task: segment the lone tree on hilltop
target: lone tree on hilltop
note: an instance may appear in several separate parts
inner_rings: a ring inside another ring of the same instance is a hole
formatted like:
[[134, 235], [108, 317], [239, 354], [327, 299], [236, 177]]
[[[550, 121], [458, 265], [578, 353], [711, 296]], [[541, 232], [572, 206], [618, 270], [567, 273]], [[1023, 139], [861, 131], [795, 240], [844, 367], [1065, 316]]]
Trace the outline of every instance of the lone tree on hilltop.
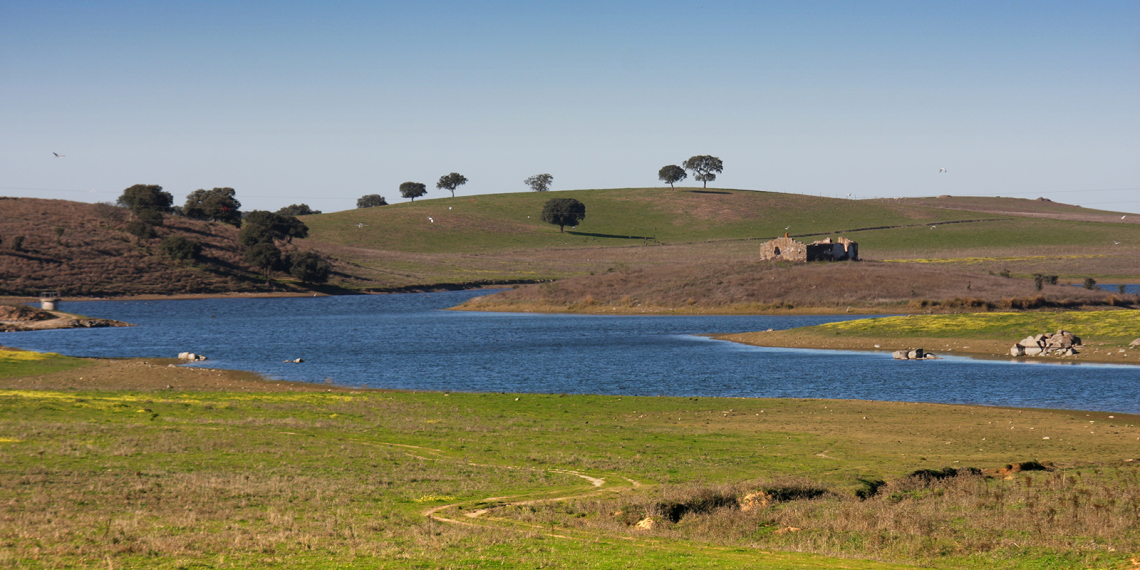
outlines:
[[415, 198], [426, 195], [427, 191], [424, 183], [414, 182], [405, 182], [400, 185], [399, 189], [402, 197], [410, 198], [413, 203]]
[[546, 173], [530, 176], [523, 182], [527, 185], [534, 191], [539, 192], [543, 192], [548, 191], [553, 180], [553, 176]]
[[722, 160], [714, 156], [704, 155], [698, 155], [690, 158], [683, 163], [684, 169], [693, 172], [694, 179], [703, 183], [703, 187], [707, 188], [707, 182], [716, 180], [716, 173], [722, 172], [723, 166]]
[[295, 204], [279, 209], [275, 214], [282, 215], [294, 216], [309, 215], [315, 215], [323, 213], [319, 210], [312, 210], [307, 204], [301, 203], [303, 204]]
[[468, 179], [461, 174], [454, 172], [444, 176], [441, 176], [436, 186], [439, 189], [444, 189], [449, 190], [454, 198], [454, 192], [458, 187], [467, 183]]
[[138, 216], [143, 212], [154, 212], [158, 214], [172, 211], [173, 197], [170, 193], [162, 191], [162, 187], [157, 185], [150, 185], [136, 184], [124, 190], [123, 194], [118, 199], [118, 204], [128, 208], [134, 215]]
[[388, 205], [385, 198], [377, 194], [369, 194], [358, 199], [356, 208], [365, 208], [383, 206]]
[[200, 189], [193, 192], [187, 197], [186, 203], [182, 210], [183, 215], [189, 218], [203, 220], [220, 222], [241, 227], [241, 204], [235, 197], [236, 191], [232, 188], [226, 187], [224, 188], [214, 188], [210, 190]]
[[687, 174], [684, 169], [676, 165], [669, 165], [659, 169], [659, 180], [663, 181], [670, 185], [672, 189], [675, 188], [674, 184], [687, 178]]
[[559, 226], [560, 232], [564, 233], [564, 225], [570, 225], [575, 226], [586, 217], [585, 205], [576, 199], [568, 198], [555, 198], [547, 201], [544, 206], [542, 214], [542, 221]]

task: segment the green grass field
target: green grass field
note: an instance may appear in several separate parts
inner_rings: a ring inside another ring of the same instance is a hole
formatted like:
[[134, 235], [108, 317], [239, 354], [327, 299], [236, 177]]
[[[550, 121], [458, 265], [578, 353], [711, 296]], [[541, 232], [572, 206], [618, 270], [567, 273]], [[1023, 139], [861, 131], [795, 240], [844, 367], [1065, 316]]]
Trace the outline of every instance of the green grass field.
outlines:
[[51, 373], [78, 368], [86, 365], [88, 361], [78, 358], [68, 357], [54, 353], [41, 353], [18, 350], [8, 350], [0, 347], [0, 379]]
[[1085, 339], [1107, 344], [1125, 344], [1140, 335], [1140, 311], [1128, 310], [1111, 311], [1082, 311], [1010, 313], [921, 315], [867, 319], [827, 324], [799, 329], [805, 332], [816, 330], [822, 335], [837, 334], [883, 338], [906, 338], [910, 337], [1017, 340], [1035, 332], [1051, 332], [1062, 329], [1079, 332]]
[[[1137, 455], [1140, 418], [1096, 413], [843, 401], [437, 393], [267, 393], [4, 391], [0, 403], [0, 565], [24, 568], [842, 568], [893, 568], [916, 565], [950, 568], [1128, 568], [1128, 558], [1140, 552], [1140, 472]], [[981, 478], [970, 474], [930, 483], [906, 476], [914, 470], [949, 467], [994, 469], [1029, 460], [1054, 461], [1057, 469]], [[773, 504], [747, 512], [736, 505], [755, 490], [771, 494]], [[877, 496], [861, 501], [855, 493], [877, 479], [886, 482]], [[655, 528], [639, 531], [633, 523], [654, 518]]]

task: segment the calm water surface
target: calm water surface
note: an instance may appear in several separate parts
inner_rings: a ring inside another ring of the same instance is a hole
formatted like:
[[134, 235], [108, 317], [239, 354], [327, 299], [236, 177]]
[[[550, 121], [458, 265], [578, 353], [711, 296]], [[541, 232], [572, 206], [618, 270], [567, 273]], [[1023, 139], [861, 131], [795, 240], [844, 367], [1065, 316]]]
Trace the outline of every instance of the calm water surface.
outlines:
[[[329, 379], [339, 385], [422, 390], [647, 395], [836, 398], [1041, 407], [1140, 413], [1140, 367], [1020, 363], [953, 358], [920, 362], [893, 361], [889, 353], [760, 348], [707, 339], [698, 334], [790, 328], [847, 319], [843, 317], [732, 316], [728, 317], [653, 317], [468, 313], [441, 310], [486, 292], [466, 292], [278, 299], [222, 299], [161, 301], [65, 302], [62, 310], [138, 324], [127, 328], [10, 333], [0, 336], [3, 344], [79, 356], [130, 356], [173, 357], [183, 351], [201, 352], [211, 358], [204, 366], [250, 370], [283, 379], [319, 382]], [[295, 358], [306, 359], [302, 364], [282, 363]]]

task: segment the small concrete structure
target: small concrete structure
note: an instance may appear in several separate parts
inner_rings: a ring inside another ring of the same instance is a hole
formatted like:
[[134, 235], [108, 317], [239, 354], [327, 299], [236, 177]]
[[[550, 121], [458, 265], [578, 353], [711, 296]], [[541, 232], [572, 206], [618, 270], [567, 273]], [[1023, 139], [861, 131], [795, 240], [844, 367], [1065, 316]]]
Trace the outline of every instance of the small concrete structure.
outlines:
[[790, 238], [786, 233], [784, 237], [766, 242], [760, 245], [760, 256], [762, 260], [789, 261], [807, 261], [807, 245]]
[[51, 292], [41, 292], [39, 296], [39, 300], [41, 304], [41, 309], [49, 311], [53, 311], [57, 310], [57, 303], [61, 302], [61, 297], [59, 291], [53, 291]]

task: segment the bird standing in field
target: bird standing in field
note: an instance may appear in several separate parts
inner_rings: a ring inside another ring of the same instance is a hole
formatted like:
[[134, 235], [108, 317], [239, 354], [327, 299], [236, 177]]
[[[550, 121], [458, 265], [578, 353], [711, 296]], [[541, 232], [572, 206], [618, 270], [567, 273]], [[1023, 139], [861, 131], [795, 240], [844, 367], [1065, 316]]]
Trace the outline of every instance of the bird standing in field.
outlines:
[[429, 216], [428, 218], [430, 223], [434, 223], [434, 222], [433, 218]]

